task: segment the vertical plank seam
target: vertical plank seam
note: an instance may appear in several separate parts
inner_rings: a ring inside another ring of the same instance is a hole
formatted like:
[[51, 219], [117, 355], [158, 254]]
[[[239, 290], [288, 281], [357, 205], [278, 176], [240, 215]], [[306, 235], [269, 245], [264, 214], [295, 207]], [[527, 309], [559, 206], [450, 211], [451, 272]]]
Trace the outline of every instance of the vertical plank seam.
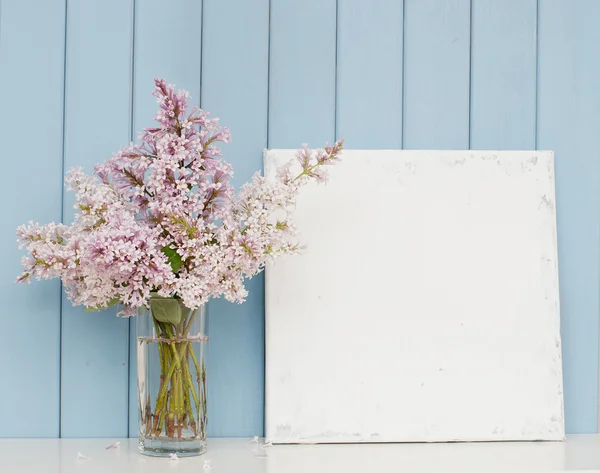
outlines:
[[335, 0], [335, 5], [336, 9], [335, 14], [335, 62], [334, 87], [334, 120], [333, 141], [335, 142], [338, 138], [338, 73], [339, 65], [338, 60], [339, 38], [339, 0]]
[[130, 127], [129, 132], [130, 142], [133, 143], [134, 139], [134, 125], [135, 127], [134, 118], [135, 96], [134, 92], [135, 76], [135, 46], [136, 24], [135, 18], [136, 6], [136, 0], [131, 0], [131, 27], [130, 50], [131, 61], [130, 62], [130, 95], [129, 112], [130, 116], [129, 127]]
[[538, 122], [539, 116], [539, 91], [538, 93], [539, 85], [539, 16], [540, 4], [539, 0], [536, 0], [536, 11], [535, 34], [535, 112], [534, 135], [534, 149], [538, 150], [539, 139], [538, 134], [539, 126]]
[[267, 98], [266, 131], [266, 148], [269, 149], [270, 131], [270, 108], [271, 86], [271, 18], [272, 0], [268, 0], [268, 25], [267, 58]]
[[471, 144], [472, 138], [471, 134], [472, 122], [472, 69], [473, 45], [473, 0], [469, 0], [469, 68], [468, 101], [468, 149], [471, 150]]
[[405, 139], [405, 68], [405, 55], [406, 33], [406, 5], [408, 0], [403, 0], [402, 5], [402, 18], [401, 22], [402, 26], [402, 39], [401, 52], [402, 56], [401, 61], [401, 68], [402, 66], [401, 77], [401, 116], [400, 145], [400, 149], [404, 149]]
[[[135, 125], [134, 121], [135, 99], [135, 95], [134, 91], [135, 83], [135, 47], [136, 25], [135, 17], [136, 9], [136, 0], [131, 0], [131, 28], [130, 51], [131, 60], [130, 69], [130, 108], [129, 112], [130, 116], [129, 131], [130, 142], [134, 143]], [[126, 382], [127, 388], [127, 419], [126, 438], [130, 437], [131, 422], [130, 421], [131, 412], [129, 412], [131, 407], [131, 377], [132, 373], [131, 358], [131, 342], [132, 318], [130, 318], [127, 327], [127, 339], [128, 343], [127, 358], [127, 378]]]
[[3, 12], [2, 5], [2, 1], [4, 0], [0, 0], [0, 47], [1, 49], [2, 41], [2, 10]]
[[[205, 42], [204, 39], [204, 23], [205, 19], [204, 0], [200, 0], [201, 3], [200, 8], [200, 43], [199, 78], [198, 101], [198, 106], [201, 110], [203, 99], [203, 74], [204, 70], [203, 65], [203, 61], [204, 57], [203, 50]], [[206, 312], [205, 313], [205, 325], [204, 329], [207, 335], [210, 337], [209, 315], [209, 309], [210, 305], [207, 301], [205, 305]], [[209, 374], [209, 376], [211, 367], [210, 362], [210, 343], [203, 352], [203, 355], [207, 357], [206, 363]], [[210, 412], [210, 398], [207, 397], [207, 407]], [[210, 430], [210, 422], [208, 428]], [[207, 431], [208, 436], [208, 430]]]
[[[272, 0], [268, 0], [267, 36], [267, 88], [266, 119], [266, 141], [265, 145], [266, 149], [269, 149], [269, 128], [270, 106], [270, 93], [271, 57], [271, 12]], [[264, 285], [264, 289], [263, 318], [263, 400], [263, 423], [262, 428], [263, 436], [266, 431], [266, 387], [267, 367], [266, 358], [267, 354], [266, 331], [266, 277], [265, 275]], [[263, 159], [263, 170], [264, 168], [264, 157]]]
[[201, 17], [200, 26], [200, 59], [199, 87], [199, 91], [198, 100], [199, 108], [202, 108], [203, 84], [203, 60], [204, 56], [203, 52], [204, 44], [204, 21], [205, 17], [204, 4], [204, 0], [200, 0], [201, 2], [201, 7], [200, 13]]
[[[61, 186], [60, 221], [64, 224], [65, 189], [64, 185], [65, 167], [66, 143], [67, 87], [67, 50], [68, 18], [68, 0], [64, 0], [64, 33], [63, 56], [63, 75], [62, 132], [61, 155]], [[59, 383], [58, 394], [58, 438], [62, 437], [62, 363], [63, 335], [63, 285], [61, 280], [59, 286], [59, 356], [58, 365], [59, 369], [58, 378]]]

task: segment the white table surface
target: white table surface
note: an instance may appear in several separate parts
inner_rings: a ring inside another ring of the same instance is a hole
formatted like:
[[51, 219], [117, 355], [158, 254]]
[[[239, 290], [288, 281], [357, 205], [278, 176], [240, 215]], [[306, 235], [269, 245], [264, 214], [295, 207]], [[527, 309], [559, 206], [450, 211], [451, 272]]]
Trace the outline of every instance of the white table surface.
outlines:
[[[307, 445], [277, 445], [265, 448], [258, 447], [247, 439], [210, 439], [207, 453], [202, 456], [175, 460], [148, 457], [138, 453], [136, 439], [120, 440], [121, 446], [115, 450], [106, 450], [106, 447], [119, 439], [0, 439], [0, 473], [36, 472], [51, 473], [90, 472], [115, 473], [157, 472], [200, 473], [207, 471], [211, 473], [310, 473], [451, 472], [469, 473], [504, 472], [521, 472], [600, 471], [600, 435], [595, 435], [569, 436], [565, 442], [513, 442], [491, 443]], [[90, 458], [85, 460], [77, 460], [78, 452]], [[204, 460], [210, 460], [210, 469], [204, 470]]]

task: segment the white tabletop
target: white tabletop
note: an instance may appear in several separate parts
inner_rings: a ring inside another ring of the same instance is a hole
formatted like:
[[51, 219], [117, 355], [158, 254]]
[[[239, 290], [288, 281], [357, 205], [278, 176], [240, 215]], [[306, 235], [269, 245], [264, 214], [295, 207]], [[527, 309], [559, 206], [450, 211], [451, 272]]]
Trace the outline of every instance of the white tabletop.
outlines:
[[[478, 473], [495, 472], [518, 473], [523, 472], [600, 471], [600, 435], [569, 436], [565, 442], [513, 442], [491, 443], [309, 445], [279, 445], [263, 448], [244, 439], [210, 439], [207, 453], [202, 456], [175, 460], [148, 457], [138, 453], [136, 439], [120, 440], [120, 449], [105, 449], [117, 439], [0, 439], [0, 473], [25, 472], [61, 473], [80, 472], [127, 473], [143, 472], [148, 473], [168, 472], [187, 473], [318, 473], [443, 472]], [[77, 459], [78, 453], [90, 458]], [[205, 460], [210, 460], [210, 466], [205, 469]]]

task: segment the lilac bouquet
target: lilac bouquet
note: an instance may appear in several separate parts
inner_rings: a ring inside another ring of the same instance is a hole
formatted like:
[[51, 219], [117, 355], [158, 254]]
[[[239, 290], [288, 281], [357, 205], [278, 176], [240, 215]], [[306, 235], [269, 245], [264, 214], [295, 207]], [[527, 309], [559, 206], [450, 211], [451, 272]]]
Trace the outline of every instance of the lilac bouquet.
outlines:
[[[119, 304], [121, 314], [149, 313], [152, 317], [138, 318], [138, 394], [140, 413], [140, 450], [150, 454], [180, 453], [186, 455], [202, 453], [206, 445], [206, 376], [200, 342], [204, 341], [202, 306], [212, 298], [222, 297], [240, 304], [248, 294], [243, 283], [264, 269], [266, 263], [282, 255], [296, 253], [299, 249], [290, 213], [300, 187], [311, 180], [322, 182], [327, 178], [325, 167], [338, 161], [343, 145], [342, 141], [318, 150], [303, 148], [297, 153], [297, 163], [291, 162], [277, 170], [277, 178], [271, 183], [258, 173], [236, 195], [231, 183], [232, 167], [222, 159], [217, 144], [230, 142], [230, 132], [200, 108], [187, 111], [188, 92], [175, 90], [163, 80], [156, 80], [154, 94], [158, 100], [157, 127], [143, 130], [140, 145], [131, 145], [95, 167], [93, 175], [86, 175], [81, 168], [71, 169], [66, 179], [68, 188], [76, 192], [75, 215], [72, 225], [30, 223], [17, 229], [18, 243], [29, 252], [23, 259], [24, 271], [17, 280], [61, 278], [67, 295], [74, 305], [81, 305], [91, 312]], [[158, 360], [156, 377], [148, 376], [150, 360]], [[147, 325], [140, 325], [144, 319], [152, 321]]]
[[25, 269], [18, 280], [61, 278], [67, 294], [74, 305], [82, 305], [91, 310], [98, 310], [118, 304], [122, 305], [121, 314], [134, 315], [137, 307], [148, 306], [151, 295], [179, 299], [188, 309], [197, 309], [212, 298], [224, 297], [229, 301], [242, 303], [247, 294], [243, 281], [260, 272], [268, 262], [281, 255], [296, 253], [299, 249], [290, 215], [299, 188], [312, 179], [321, 182], [326, 180], [325, 166], [338, 162], [344, 141], [314, 151], [305, 147], [298, 152], [299, 173], [292, 175], [292, 162], [278, 169], [276, 182], [268, 182], [258, 173], [235, 194], [230, 180], [233, 174], [231, 165], [222, 159], [217, 143], [230, 141], [230, 131], [201, 109], [195, 108], [188, 113], [188, 93], [156, 79], [154, 93], [160, 108], [155, 116], [158, 126], [144, 130], [140, 145], [131, 145], [95, 167], [93, 175], [86, 175], [80, 167], [70, 171], [66, 179], [69, 190], [76, 191], [76, 214], [72, 225], [52, 223], [44, 225], [33, 223], [18, 228], [18, 242], [28, 253], [22, 262]]

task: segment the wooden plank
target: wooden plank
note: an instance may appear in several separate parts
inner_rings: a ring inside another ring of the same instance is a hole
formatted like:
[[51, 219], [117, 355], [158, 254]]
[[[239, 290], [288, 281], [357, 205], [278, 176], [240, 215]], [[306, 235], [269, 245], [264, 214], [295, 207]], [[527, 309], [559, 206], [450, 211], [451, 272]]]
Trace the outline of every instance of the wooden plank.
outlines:
[[469, 149], [469, 67], [470, 45], [470, 0], [406, 0], [405, 9], [404, 68], [404, 92], [403, 149]]
[[[83, 165], [85, 172], [92, 172], [94, 164], [107, 158], [130, 140], [131, 109], [131, 87], [132, 1], [112, 0], [97, 2], [80, 0], [69, 3], [67, 17], [65, 169]], [[61, 432], [63, 437], [127, 437], [129, 372], [128, 365], [129, 320], [115, 317], [115, 309], [99, 313], [83, 313], [81, 308], [74, 308], [65, 297], [63, 301], [62, 336]], [[65, 221], [70, 222], [73, 214], [73, 194], [66, 193], [64, 203]]]
[[[262, 168], [262, 151], [267, 145], [269, 10], [269, 0], [205, 0], [204, 7], [202, 69], [202, 107], [231, 129], [232, 142], [222, 148], [225, 159], [233, 165], [237, 186], [251, 178], [252, 174]], [[234, 305], [223, 300], [212, 301], [209, 305], [209, 352], [208, 371], [209, 435], [214, 437], [262, 435], [264, 411], [264, 279], [261, 275], [246, 283], [250, 294], [243, 305]]]
[[[202, 1], [192, 0], [172, 0], [169, 4], [169, 10], [186, 14], [165, 15], [165, 2], [158, 0], [135, 0], [134, 80], [133, 137], [135, 141], [144, 127], [154, 126], [154, 119], [157, 109], [156, 97], [151, 96], [154, 89], [154, 78], [164, 78], [169, 83], [186, 90], [191, 94], [189, 101], [190, 107], [200, 105], [201, 44], [202, 36]], [[181, 46], [174, 47], [174, 43], [165, 39], [159, 31], [167, 32], [171, 31], [176, 32], [176, 40]]]
[[0, 277], [0, 292], [5, 333], [0, 348], [0, 377], [3, 387], [0, 406], [0, 437], [57, 437], [59, 433], [60, 319], [61, 289], [59, 281], [35, 282], [30, 285], [14, 285], [15, 279], [21, 271], [20, 261], [23, 253], [16, 250], [15, 231], [17, 226], [31, 220], [43, 223], [60, 221], [62, 205], [63, 83], [64, 67], [65, 0], [39, 0], [32, 2], [4, 1], [0, 7], [0, 86], [4, 92], [2, 113], [0, 117], [0, 139], [3, 144], [3, 182], [0, 188], [0, 199], [5, 203], [0, 241], [0, 257], [4, 265]]
[[402, 144], [402, 63], [403, 23], [403, 1], [393, 0], [375, 0], [371, 2], [365, 2], [361, 0], [338, 0], [338, 43], [337, 60], [338, 64], [336, 122], [336, 138], [346, 137], [347, 148], [364, 149], [400, 149]]
[[[192, 0], [172, 0], [168, 6], [172, 11], [185, 12], [184, 15], [165, 15], [163, 0], [135, 0], [134, 73], [134, 91], [132, 140], [136, 140], [143, 128], [153, 126], [157, 107], [156, 100], [151, 94], [154, 89], [154, 77], [163, 78], [170, 83], [189, 91], [191, 95], [189, 101], [190, 107], [199, 105], [200, 99], [201, 42], [202, 36], [202, 1]], [[137, 379], [137, 354], [135, 344], [135, 319], [130, 320], [129, 420], [129, 436], [136, 437], [138, 433]], [[164, 36], [156, 31], [177, 31], [177, 41], [186, 47], [174, 47], [173, 42], [165, 40]]]
[[574, 4], [557, 0], [545, 0], [539, 3], [538, 112], [538, 148], [555, 150], [562, 331], [564, 368], [566, 425], [568, 433], [591, 433], [597, 431], [598, 392], [598, 346], [600, 301], [599, 297], [600, 277], [598, 266], [600, 259], [600, 133], [600, 63], [596, 60], [600, 46], [600, 30], [597, 25], [600, 18], [600, 3], [595, 0], [580, 0]]
[[472, 7], [471, 107], [471, 149], [534, 149], [536, 130], [536, 79], [537, 0], [473, 0]]
[[304, 142], [314, 147], [322, 146], [327, 141], [333, 141], [335, 132], [336, 43], [336, 0], [305, 0], [301, 2], [293, 0], [271, 0], [270, 39], [269, 104], [269, 148], [297, 148]]

